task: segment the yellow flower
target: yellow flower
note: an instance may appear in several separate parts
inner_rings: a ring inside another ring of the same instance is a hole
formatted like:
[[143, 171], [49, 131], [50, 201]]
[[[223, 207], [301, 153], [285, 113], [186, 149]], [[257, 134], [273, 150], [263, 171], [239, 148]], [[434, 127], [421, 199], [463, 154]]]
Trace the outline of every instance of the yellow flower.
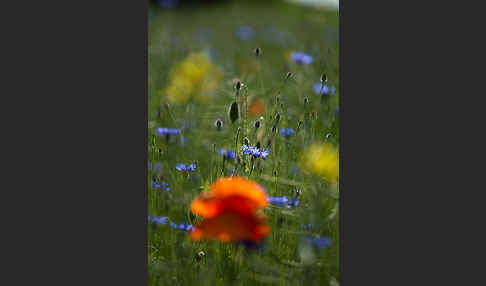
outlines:
[[201, 51], [196, 53], [192, 53], [184, 60], [173, 67], [170, 74], [169, 86], [162, 92], [166, 94], [169, 102], [176, 103], [182, 103], [188, 101], [193, 95], [197, 101], [204, 101], [208, 99], [217, 88], [222, 76], [222, 71], [210, 61], [207, 55]]
[[339, 178], [339, 157], [338, 150], [333, 146], [327, 143], [321, 144], [315, 144], [309, 147], [309, 148], [302, 157], [302, 163], [305, 169], [315, 173], [332, 182], [338, 182]]

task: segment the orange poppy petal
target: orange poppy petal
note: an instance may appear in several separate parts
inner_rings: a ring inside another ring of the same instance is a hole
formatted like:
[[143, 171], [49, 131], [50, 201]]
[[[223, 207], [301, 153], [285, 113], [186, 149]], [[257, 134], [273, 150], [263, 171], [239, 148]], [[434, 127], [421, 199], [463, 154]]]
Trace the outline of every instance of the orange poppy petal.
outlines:
[[235, 195], [224, 198], [220, 198], [210, 195], [206, 195], [195, 199], [191, 204], [191, 211], [195, 214], [199, 215], [206, 218], [212, 218], [217, 216], [225, 212], [235, 212], [239, 213], [243, 215], [249, 215], [253, 213], [258, 210], [259, 206], [255, 201], [246, 197]]
[[263, 114], [265, 109], [264, 102], [261, 98], [258, 98], [253, 101], [249, 108], [250, 114], [253, 116], [258, 116]]
[[227, 198], [233, 196], [241, 197], [250, 200], [254, 203], [257, 208], [261, 208], [265, 207], [268, 203], [268, 199], [265, 193], [263, 188], [257, 183], [253, 181], [240, 177], [233, 177], [223, 178], [218, 180], [211, 186], [210, 193], [212, 196], [220, 198]]
[[211, 218], [216, 216], [220, 214], [222, 212], [221, 207], [222, 209], [222, 201], [216, 199], [212, 196], [208, 195], [203, 195], [193, 200], [191, 204], [190, 208], [193, 213], [207, 218]]
[[192, 240], [198, 240], [203, 238], [219, 240], [224, 242], [248, 240], [258, 242], [266, 235], [270, 232], [269, 226], [265, 223], [264, 218], [256, 215], [251, 215], [249, 216], [236, 213], [225, 213], [214, 218], [204, 220], [189, 233]]

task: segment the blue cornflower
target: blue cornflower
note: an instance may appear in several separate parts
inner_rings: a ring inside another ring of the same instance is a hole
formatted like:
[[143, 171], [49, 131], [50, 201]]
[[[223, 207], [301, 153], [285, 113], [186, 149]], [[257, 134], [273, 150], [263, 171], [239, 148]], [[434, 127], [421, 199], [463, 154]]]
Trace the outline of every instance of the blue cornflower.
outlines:
[[309, 55], [305, 53], [301, 52], [292, 52], [291, 55], [291, 59], [296, 62], [298, 63], [307, 64], [311, 64], [313, 60], [313, 58]]
[[150, 223], [161, 224], [159, 225], [164, 225], [168, 222], [168, 218], [167, 217], [163, 217], [149, 216], [148, 218]]
[[288, 202], [288, 206], [293, 207], [297, 207], [299, 204], [299, 200], [297, 199], [293, 199], [295, 200], [291, 200]]
[[156, 130], [156, 134], [159, 136], [174, 135], [178, 135], [180, 133], [180, 129], [170, 128], [162, 127], [158, 127]]
[[287, 206], [294, 207], [298, 206], [299, 204], [299, 203], [298, 199], [293, 199], [289, 200], [286, 196], [279, 197], [273, 196], [269, 196], [269, 202], [275, 205], [283, 207]]
[[268, 149], [264, 149], [260, 150], [257, 148], [252, 146], [248, 146], [244, 144], [242, 146], [242, 154], [245, 154], [252, 155], [255, 157], [260, 157], [265, 158], [269, 155], [269, 151]]
[[318, 82], [314, 84], [313, 90], [315, 94], [326, 95], [334, 95], [335, 93], [335, 86], [330, 87], [327, 85], [326, 84], [322, 85], [322, 83]]
[[232, 160], [235, 159], [235, 154], [234, 152], [230, 150], [220, 149], [219, 154], [227, 158]]
[[242, 154], [252, 154], [250, 153], [250, 149], [251, 145], [250, 147], [244, 144], [243, 144], [241, 148], [242, 148]]
[[260, 156], [265, 159], [269, 154], [269, 150], [267, 149], [262, 149], [261, 153], [260, 151]]
[[191, 163], [190, 165], [186, 165], [181, 163], [176, 165], [176, 169], [179, 171], [187, 171], [185, 172], [193, 171], [197, 168], [196, 167], [195, 163]]
[[170, 221], [170, 226], [174, 229], [188, 231], [192, 230], [193, 226], [189, 224], [186, 222], [185, 222], [182, 224], [178, 224], [171, 222]]
[[162, 190], [168, 191], [170, 190], [169, 185], [165, 182], [159, 183], [155, 181], [152, 181], [152, 187], [159, 189], [164, 189]]
[[288, 138], [289, 137], [293, 134], [294, 134], [294, 130], [292, 128], [288, 128], [288, 129], [283, 128], [280, 130], [280, 134], [283, 136]]
[[319, 248], [325, 248], [329, 247], [332, 243], [332, 238], [326, 237], [319, 237], [321, 236], [313, 237], [307, 236], [303, 238], [304, 241], [310, 244]]
[[254, 35], [254, 31], [252, 27], [246, 26], [241, 26], [237, 28], [236, 33], [237, 36], [239, 40], [243, 41], [247, 41], [252, 39]]
[[269, 202], [275, 204], [283, 204], [283, 205], [287, 204], [288, 200], [289, 199], [285, 196], [279, 197], [272, 196], [269, 196]]

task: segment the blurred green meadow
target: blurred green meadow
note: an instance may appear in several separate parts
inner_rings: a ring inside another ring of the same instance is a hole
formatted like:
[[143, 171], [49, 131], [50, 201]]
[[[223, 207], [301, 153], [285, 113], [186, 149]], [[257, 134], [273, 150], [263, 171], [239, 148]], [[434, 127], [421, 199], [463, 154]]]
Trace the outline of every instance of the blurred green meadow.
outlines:
[[[310, 145], [327, 143], [339, 149], [339, 61], [338, 12], [300, 6], [278, 1], [223, 1], [214, 3], [168, 8], [152, 5], [148, 12], [148, 122], [149, 126], [148, 167], [148, 217], [160, 219], [148, 221], [148, 285], [339, 285], [339, 195], [338, 184], [305, 166]], [[243, 245], [204, 240], [193, 242], [182, 224], [196, 225], [199, 219], [188, 210], [192, 200], [219, 178], [234, 174], [259, 182], [269, 196], [298, 200], [298, 205], [271, 204], [264, 209], [271, 230], [258, 249], [247, 249]], [[240, 154], [244, 138], [269, 150], [268, 158], [252, 161]], [[233, 123], [228, 113], [235, 97], [238, 105], [237, 118]], [[190, 172], [176, 171], [176, 166], [182, 163], [188, 165], [194, 162], [196, 169]], [[241, 160], [226, 158], [219, 153], [221, 149], [233, 151]], [[296, 51], [312, 57], [311, 63], [294, 59]], [[281, 134], [281, 128], [290, 128], [295, 132], [287, 137]], [[238, 81], [244, 84], [237, 97], [235, 86]], [[157, 128], [171, 128], [178, 131], [171, 134]], [[320, 80], [323, 72], [327, 80], [325, 89]], [[254, 128], [258, 120], [260, 127]]]

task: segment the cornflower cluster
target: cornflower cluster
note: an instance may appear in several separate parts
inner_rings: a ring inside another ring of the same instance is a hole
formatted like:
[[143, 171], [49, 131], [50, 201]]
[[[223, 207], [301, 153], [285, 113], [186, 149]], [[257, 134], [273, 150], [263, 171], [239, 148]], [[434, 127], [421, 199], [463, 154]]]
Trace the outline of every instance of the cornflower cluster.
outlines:
[[161, 183], [154, 181], [152, 181], [152, 187], [156, 188], [157, 189], [162, 189], [166, 191], [169, 191], [170, 190], [169, 185], [165, 182], [161, 182]]
[[182, 164], [177, 164], [176, 167], [177, 170], [182, 172], [186, 171], [184, 172], [194, 171], [196, 168], [196, 164], [194, 163], [190, 163], [192, 164], [188, 165], [181, 163]]
[[269, 201], [270, 203], [275, 205], [284, 207], [286, 206], [295, 207], [299, 205], [299, 200], [297, 199], [289, 199], [285, 196], [280, 197], [274, 196], [269, 196]]
[[177, 230], [191, 231], [193, 228], [194, 227], [186, 222], [185, 222], [181, 224], [178, 224], [171, 221], [166, 217], [149, 216], [148, 218], [149, 222], [155, 224], [160, 225], [164, 225], [169, 224], [170, 227]]
[[180, 129], [170, 128], [162, 127], [160, 127], [156, 129], [156, 134], [159, 136], [174, 135], [178, 135], [180, 133]]
[[261, 150], [257, 148], [250, 145], [251, 146], [244, 144], [242, 146], [242, 154], [252, 155], [257, 158], [260, 157], [264, 159], [269, 155], [269, 150], [264, 148]]

